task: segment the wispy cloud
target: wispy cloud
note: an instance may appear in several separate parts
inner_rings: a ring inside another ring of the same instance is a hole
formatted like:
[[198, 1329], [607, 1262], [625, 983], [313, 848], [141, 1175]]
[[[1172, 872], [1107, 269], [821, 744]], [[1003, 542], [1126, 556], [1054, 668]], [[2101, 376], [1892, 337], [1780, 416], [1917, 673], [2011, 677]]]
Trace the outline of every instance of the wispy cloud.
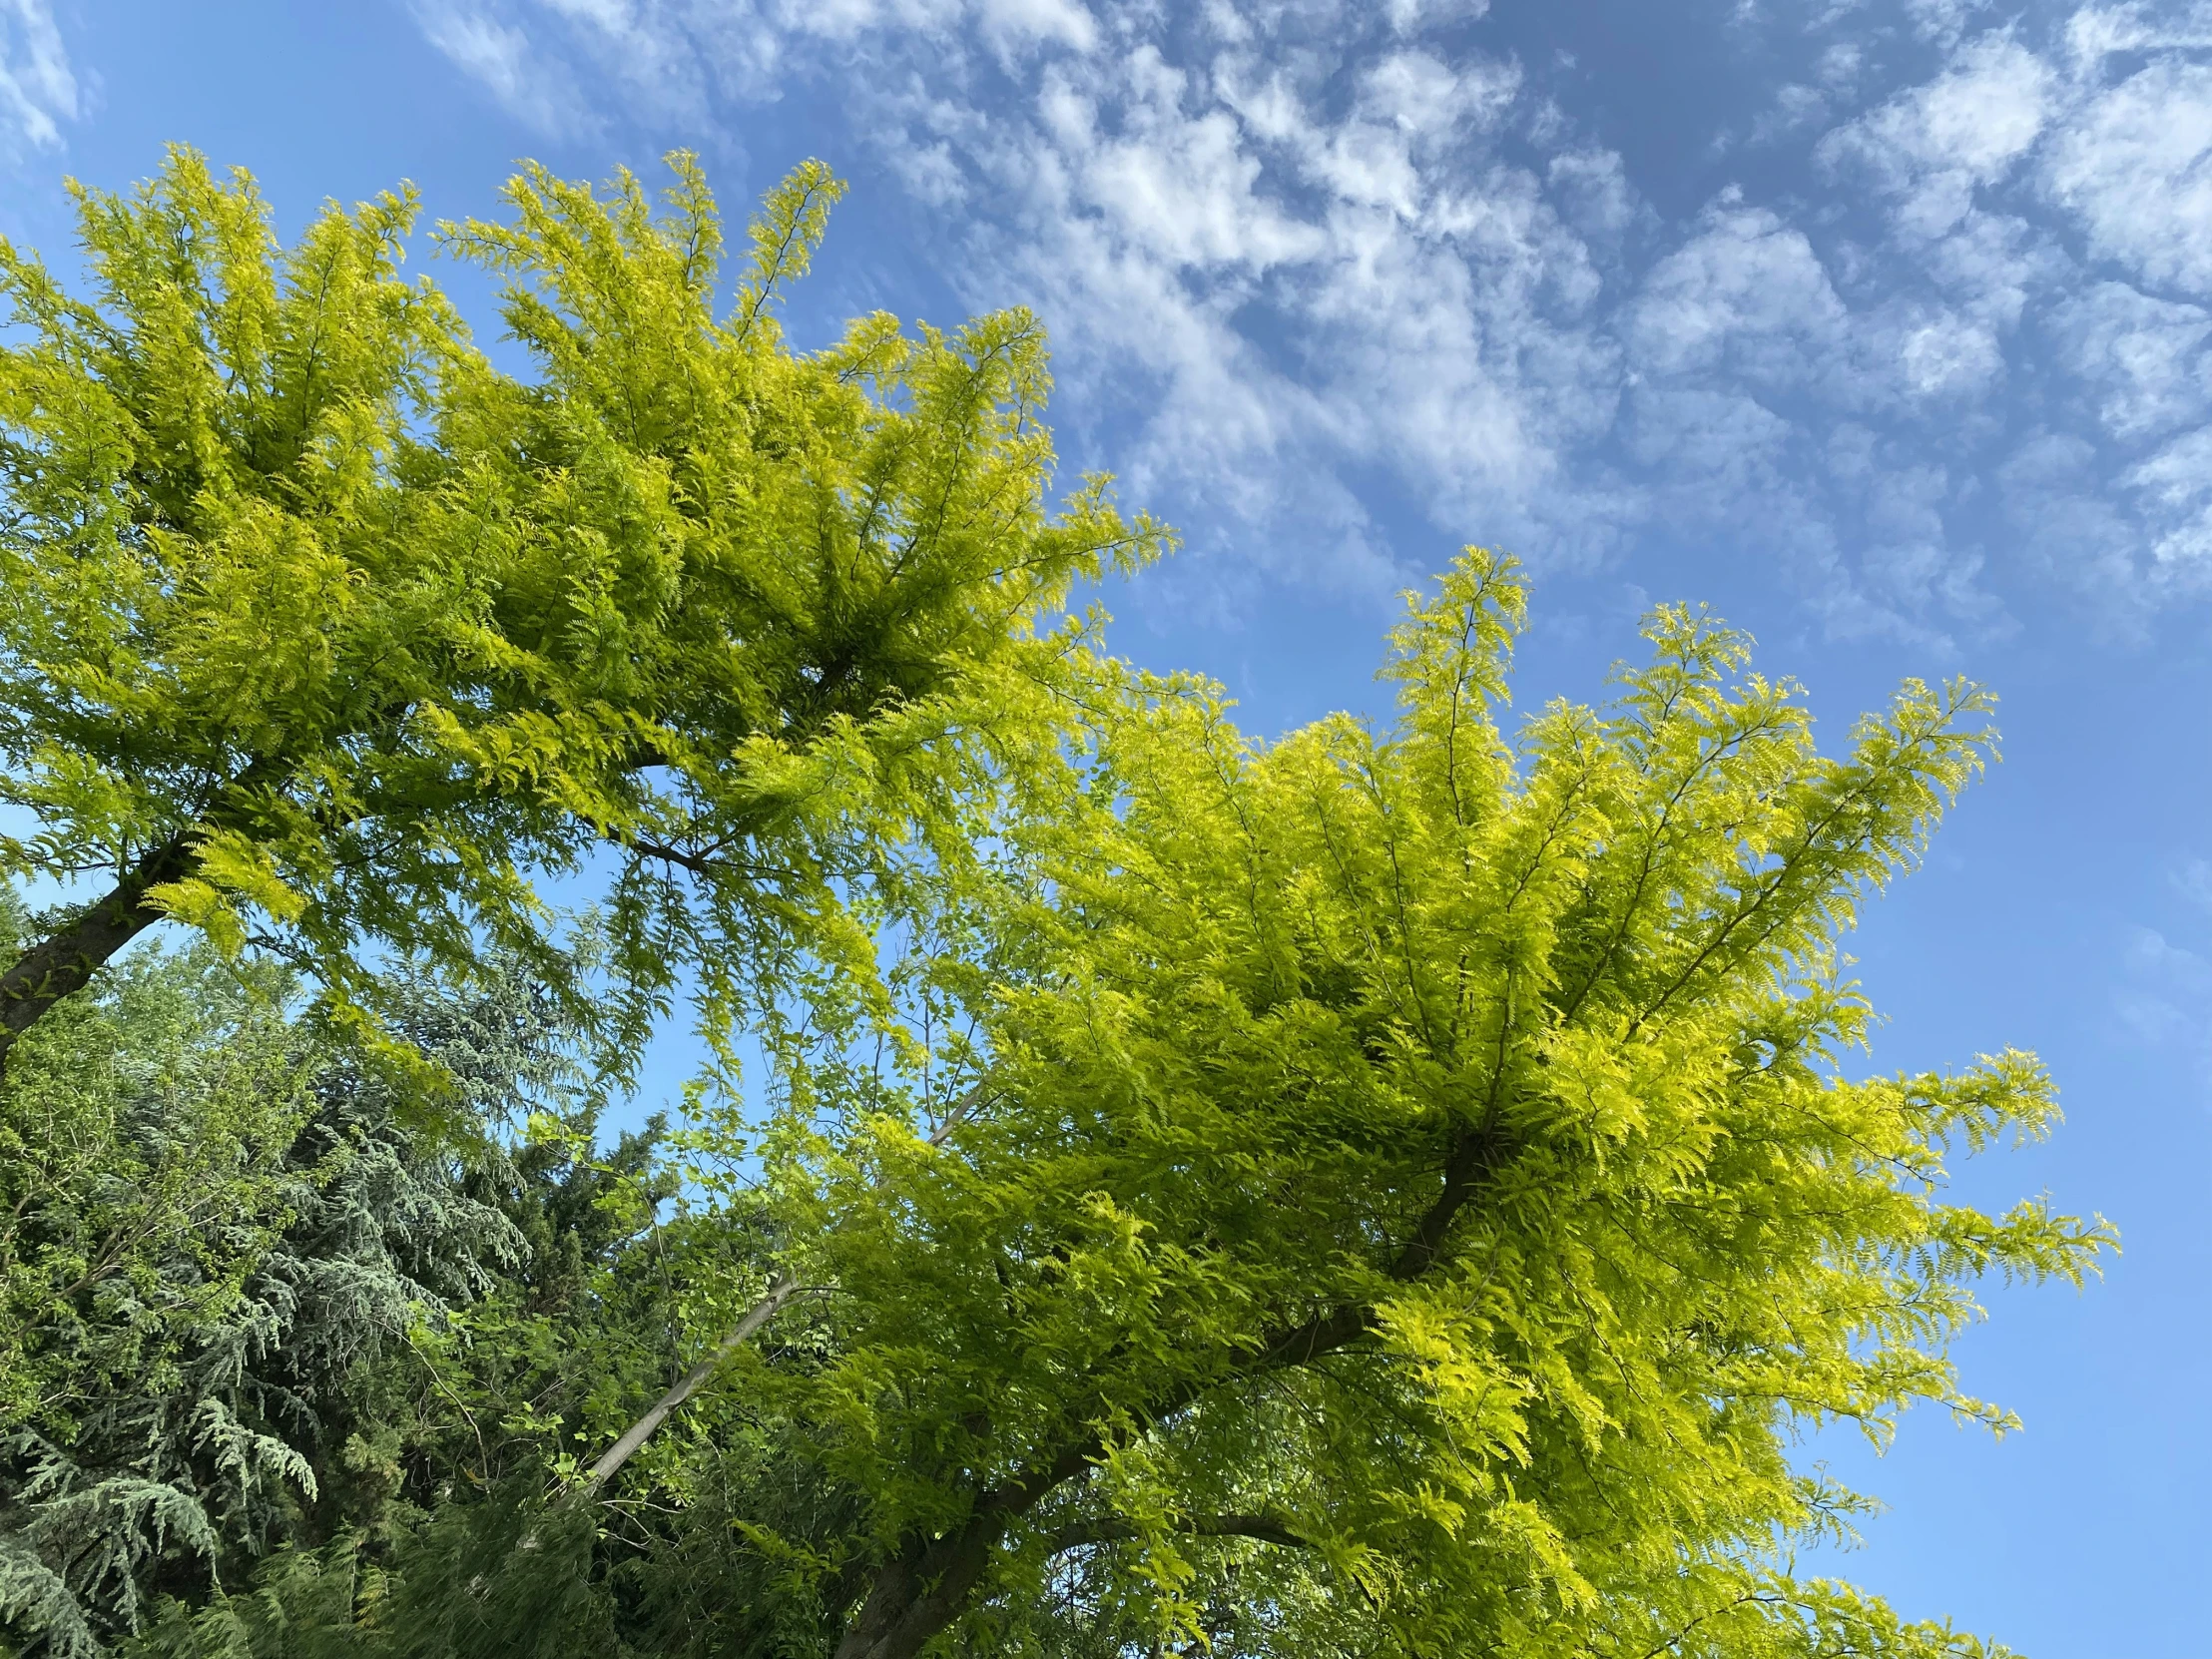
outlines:
[[2003, 181], [2038, 140], [2050, 118], [2056, 76], [2052, 68], [2005, 33], [1978, 38], [1959, 51], [1936, 79], [1899, 94], [1872, 113], [1828, 133], [1815, 150], [1816, 159], [1834, 170], [1862, 163], [1880, 189], [1894, 200], [1893, 223], [1899, 234], [1923, 243], [1951, 234], [1974, 210], [1976, 192]]
[[2122, 978], [2114, 994], [2114, 1008], [2124, 1024], [2142, 1041], [2174, 1046], [2196, 1053], [2205, 1063], [2207, 1076], [2212, 1078], [2212, 955], [2175, 940], [2212, 935], [2212, 862], [2199, 858], [2186, 860], [2169, 872], [2168, 887], [2175, 901], [2161, 928], [2138, 926], [2129, 930], [2124, 954]]
[[1917, 54], [1892, 52], [1862, 7], [1835, 6], [1822, 21], [1746, 15], [1796, 57], [1744, 139], [1800, 158], [1783, 186], [1728, 188], [1669, 224], [1563, 81], [1467, 30], [1483, 7], [1290, 0], [1261, 16], [1222, 1], [1165, 11], [1142, 0], [421, 0], [428, 35], [522, 119], [543, 126], [610, 118], [666, 132], [800, 87], [834, 93], [851, 136], [936, 213], [924, 253], [973, 304], [1029, 301], [1051, 322], [1095, 451], [1193, 532], [1277, 571], [1330, 585], [1382, 589], [1461, 535], [1508, 543], [1552, 565], [1602, 562], [1654, 531], [1745, 543], [1749, 525], [1833, 630], [1936, 639], [2008, 627], [2022, 582], [2060, 583], [2115, 627], [2212, 588], [2212, 387], [2203, 355], [2212, 278], [2212, 33], [2198, 8], [2080, 7], [2033, 30], [1971, 0], [1911, 0]]
[[81, 93], [48, 0], [0, 0], [0, 154], [20, 146], [46, 150], [60, 146], [62, 126], [80, 116]]

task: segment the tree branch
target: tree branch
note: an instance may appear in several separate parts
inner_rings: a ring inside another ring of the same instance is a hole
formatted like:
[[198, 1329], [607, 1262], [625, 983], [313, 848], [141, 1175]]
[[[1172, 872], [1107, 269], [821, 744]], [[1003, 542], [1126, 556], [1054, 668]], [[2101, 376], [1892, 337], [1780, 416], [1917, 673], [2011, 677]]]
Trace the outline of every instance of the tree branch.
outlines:
[[[1246, 1537], [1288, 1548], [1313, 1548], [1313, 1542], [1280, 1517], [1264, 1514], [1227, 1514], [1189, 1517], [1167, 1529], [1177, 1535], [1204, 1537]], [[1117, 1516], [1068, 1523], [1051, 1534], [1046, 1545], [1050, 1554], [1108, 1542], [1131, 1541], [1147, 1536], [1145, 1528]]]
[[197, 853], [182, 834], [148, 851], [105, 896], [82, 908], [63, 926], [22, 953], [0, 976], [0, 1075], [17, 1039], [60, 1000], [84, 987], [96, 971], [141, 932], [164, 918], [166, 912], [146, 898], [151, 888], [189, 876], [197, 865]]
[[673, 1411], [682, 1405], [803, 1287], [789, 1275], [781, 1275], [735, 1327], [604, 1453], [573, 1488], [575, 1496], [588, 1498], [602, 1488]]
[[[778, 1276], [768, 1291], [747, 1313], [741, 1321], [602, 1455], [573, 1489], [577, 1496], [589, 1497], [602, 1488], [670, 1414], [682, 1405], [792, 1298], [806, 1289], [788, 1271]], [[958, 1099], [926, 1140], [931, 1147], [941, 1147], [954, 1129], [978, 1107], [996, 1098], [980, 1080]]]
[[[913, 1537], [883, 1565], [837, 1646], [834, 1659], [909, 1659], [961, 1614], [1009, 1526], [1055, 1490], [1090, 1468], [1107, 1449], [1106, 1436], [1094, 1430], [1052, 1459], [976, 1496], [967, 1522], [936, 1538]], [[1400, 1284], [1417, 1279], [1440, 1259], [1449, 1230], [1498, 1163], [1504, 1145], [1487, 1124], [1469, 1126], [1457, 1136], [1446, 1159], [1443, 1186], [1384, 1273]], [[1277, 1328], [1231, 1356], [1230, 1375], [1246, 1375], [1310, 1363], [1374, 1331], [1378, 1318], [1372, 1302], [1343, 1304], [1293, 1326]], [[1153, 1399], [1143, 1415], [1155, 1423], [1196, 1402], [1224, 1380], [1220, 1375], [1189, 1380]]]

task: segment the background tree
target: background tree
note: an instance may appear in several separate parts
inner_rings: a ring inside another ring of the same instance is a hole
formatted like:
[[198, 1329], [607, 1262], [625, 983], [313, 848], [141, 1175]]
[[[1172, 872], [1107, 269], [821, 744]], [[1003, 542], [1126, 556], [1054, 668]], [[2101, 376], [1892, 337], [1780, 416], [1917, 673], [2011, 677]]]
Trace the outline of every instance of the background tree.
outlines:
[[[149, 957], [132, 962], [97, 999], [73, 999], [49, 1021], [0, 1100], [0, 1620], [83, 1648], [97, 1621], [126, 1630], [150, 1589], [165, 1544], [210, 1555], [219, 1547], [214, 1513], [247, 1516], [267, 1490], [304, 1472], [295, 1448], [238, 1411], [237, 1390], [192, 1373], [222, 1372], [254, 1325], [240, 1318], [248, 1278], [282, 1235], [292, 1177], [286, 1156], [310, 1111], [301, 1044], [257, 988], [207, 962]], [[181, 1486], [172, 1478], [193, 1463], [195, 1477]], [[123, 1453], [110, 1463], [92, 1447]]]
[[[284, 974], [265, 968], [240, 976], [205, 945], [184, 954], [137, 951], [30, 1033], [0, 1103], [0, 1640], [75, 1655], [134, 1628], [159, 1594], [203, 1600], [279, 1546], [317, 1547], [342, 1534], [377, 1556], [423, 1511], [544, 1466], [583, 1424], [589, 1395], [652, 1388], [666, 1376], [671, 1266], [684, 1247], [658, 1234], [671, 1179], [651, 1164], [656, 1125], [593, 1154], [594, 1105], [581, 1089], [575, 1045], [547, 1000], [514, 975], [462, 998], [418, 977], [393, 987], [394, 1029], [434, 1061], [478, 1133], [460, 1138], [450, 1097], [436, 1130], [386, 1071], [323, 1021], [287, 1017]], [[531, 1112], [560, 1131], [517, 1145], [511, 1135]], [[653, 1271], [611, 1272], [630, 1249], [654, 1254]]]
[[[132, 937], [166, 915], [199, 926], [227, 950], [250, 937], [304, 967], [339, 1009], [376, 1001], [364, 948], [464, 969], [486, 942], [526, 958], [574, 1017], [601, 1016], [618, 1052], [636, 1041], [688, 965], [716, 1011], [826, 913], [872, 843], [935, 823], [998, 706], [979, 680], [1050, 662], [1026, 633], [1079, 576], [1150, 556], [1161, 532], [1117, 516], [1097, 479], [1052, 511], [1043, 335], [1025, 312], [995, 313], [949, 335], [870, 315], [819, 355], [788, 350], [773, 315], [782, 285], [805, 271], [840, 185], [811, 162], [771, 194], [728, 312], [716, 317], [720, 223], [697, 164], [678, 154], [665, 217], [626, 173], [605, 197], [532, 168], [508, 187], [511, 222], [444, 227], [445, 251], [498, 276], [503, 320], [534, 366], [528, 381], [493, 368], [435, 285], [399, 275], [416, 204], [410, 190], [322, 214], [284, 250], [251, 181], [184, 150], [130, 198], [77, 190], [93, 298], [78, 299], [31, 256], [0, 243], [0, 287], [12, 333], [0, 350], [0, 799], [31, 827], [0, 839], [0, 871], [88, 883], [97, 895], [28, 939], [0, 975], [0, 1053]], [[585, 998], [559, 956], [532, 875], [606, 874], [618, 998]]]

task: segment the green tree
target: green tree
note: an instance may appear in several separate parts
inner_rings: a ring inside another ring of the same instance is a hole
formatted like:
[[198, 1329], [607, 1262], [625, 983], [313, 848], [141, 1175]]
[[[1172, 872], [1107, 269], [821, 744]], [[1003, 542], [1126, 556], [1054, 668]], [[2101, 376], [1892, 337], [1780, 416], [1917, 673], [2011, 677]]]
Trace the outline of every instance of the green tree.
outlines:
[[1102, 674], [1079, 770], [1052, 809], [1009, 816], [994, 878], [957, 876], [910, 972], [913, 1051], [939, 1088], [965, 1064], [983, 1093], [936, 1147], [918, 1132], [925, 1096], [830, 1068], [793, 1096], [779, 1183], [817, 1227], [796, 1271], [835, 1290], [840, 1353], [821, 1374], [766, 1386], [862, 1502], [858, 1525], [828, 1547], [839, 1659], [907, 1659], [941, 1637], [978, 1652], [1050, 1648], [1066, 1626], [1266, 1653], [1753, 1654], [1967, 1651], [1838, 1587], [1792, 1581], [1783, 1554], [1852, 1503], [1789, 1466], [1792, 1427], [1844, 1417], [1879, 1433], [1915, 1399], [2001, 1427], [2008, 1418], [1960, 1390], [1944, 1352], [1983, 1274], [2079, 1280], [2105, 1234], [2030, 1202], [1997, 1217], [1945, 1200], [1944, 1150], [2047, 1129], [2053, 1090], [2033, 1058], [2008, 1051], [1954, 1074], [1853, 1080], [1841, 1069], [1870, 1026], [1836, 946], [1865, 895], [1908, 866], [1992, 744], [1985, 693], [1909, 683], [1839, 759], [1820, 756], [1795, 686], [1747, 674], [1743, 638], [1681, 608], [1651, 618], [1652, 657], [1600, 708], [1552, 705], [1508, 738], [1498, 719], [1524, 596], [1508, 562], [1471, 551], [1397, 632], [1388, 665], [1400, 712], [1386, 734], [1339, 716], [1266, 747], [1237, 733], [1213, 687]]
[[[399, 274], [416, 203], [410, 190], [322, 214], [284, 250], [251, 181], [183, 150], [129, 198], [76, 190], [93, 297], [77, 298], [32, 256], [0, 243], [0, 796], [20, 831], [0, 839], [0, 871], [94, 889], [0, 969], [0, 1050], [162, 917], [196, 924], [229, 950], [252, 938], [311, 970], [336, 1008], [368, 1009], [382, 952], [464, 969], [486, 942], [527, 957], [547, 984], [634, 1044], [688, 965], [717, 1012], [825, 918], [875, 842], [936, 824], [1002, 703], [975, 687], [1050, 662], [1027, 630], [1080, 576], [1151, 555], [1158, 527], [1122, 521], [1095, 478], [1052, 511], [1044, 338], [1025, 312], [994, 313], [950, 335], [869, 315], [823, 353], [790, 351], [773, 315], [783, 286], [805, 271], [841, 185], [810, 162], [771, 193], [727, 311], [716, 314], [721, 227], [697, 164], [677, 154], [665, 215], [627, 173], [604, 196], [531, 168], [508, 187], [509, 222], [444, 226], [444, 251], [498, 277], [503, 321], [535, 369], [521, 380], [492, 366], [434, 284]], [[621, 998], [591, 1000], [562, 963], [532, 875], [603, 876]]]
[[217, 1378], [238, 1342], [252, 1343], [248, 1280], [281, 1238], [296, 1177], [286, 1157], [310, 1111], [302, 1044], [271, 1005], [269, 973], [256, 985], [210, 961], [147, 956], [129, 962], [96, 996], [71, 999], [39, 1030], [0, 1101], [0, 1631], [45, 1633], [67, 1651], [87, 1649], [95, 1624], [128, 1629], [168, 1547], [209, 1557], [221, 1548], [213, 1513], [268, 1513], [267, 1494], [304, 1472], [299, 1455]]
[[698, 1283], [679, 1309], [710, 1378], [624, 1465], [554, 1501], [446, 1509], [374, 1575], [347, 1548], [279, 1562], [261, 1595], [171, 1614], [153, 1641], [162, 1654], [310, 1651], [408, 1657], [493, 1652], [910, 1659], [917, 1655], [1576, 1655], [1750, 1659], [1986, 1654], [1979, 1642], [1789, 1568], [1794, 1547], [1845, 1527], [1861, 1501], [1791, 1467], [1793, 1431], [1842, 1419], [1879, 1436], [1915, 1401], [2001, 1429], [2010, 1419], [1962, 1390], [1945, 1354], [1985, 1275], [2080, 1281], [2109, 1235], [2031, 1202], [1996, 1216], [1950, 1201], [1945, 1159], [2051, 1126], [2052, 1085], [2032, 1057], [2008, 1050], [1953, 1074], [1853, 1077], [1873, 1017], [1838, 952], [1863, 900], [1907, 867], [1992, 746], [1984, 693], [1910, 683], [1833, 758], [1819, 754], [1797, 688], [1749, 674], [1742, 637], [1681, 608], [1650, 619], [1651, 655], [1598, 707], [1554, 704], [1508, 733], [1501, 710], [1524, 597], [1509, 562], [1471, 551], [1396, 633], [1387, 668], [1400, 708], [1386, 732], [1338, 716], [1267, 746], [1237, 732], [1216, 687], [1091, 664], [1057, 748], [1062, 770], [1010, 773], [976, 856], [914, 871], [884, 920], [881, 980], [826, 962], [785, 1003], [766, 1139], [708, 1117], [684, 1136], [696, 1191], [714, 1193], [713, 1154], [755, 1153], [775, 1257]]
[[[543, 1464], [591, 1389], [650, 1385], [666, 1367], [666, 1275], [640, 1271], [600, 1296], [610, 1262], [652, 1236], [669, 1178], [650, 1168], [653, 1128], [588, 1158], [594, 1112], [552, 1006], [513, 975], [462, 998], [420, 977], [392, 987], [393, 1027], [434, 1062], [479, 1133], [431, 1132], [390, 1074], [321, 1021], [288, 1017], [286, 975], [264, 968], [241, 976], [204, 944], [186, 954], [134, 951], [29, 1033], [0, 1104], [0, 1636], [69, 1656], [133, 1629], [159, 1593], [203, 1599], [273, 1548], [356, 1534], [374, 1551], [421, 1509]], [[498, 1132], [534, 1111], [566, 1132], [513, 1146]]]

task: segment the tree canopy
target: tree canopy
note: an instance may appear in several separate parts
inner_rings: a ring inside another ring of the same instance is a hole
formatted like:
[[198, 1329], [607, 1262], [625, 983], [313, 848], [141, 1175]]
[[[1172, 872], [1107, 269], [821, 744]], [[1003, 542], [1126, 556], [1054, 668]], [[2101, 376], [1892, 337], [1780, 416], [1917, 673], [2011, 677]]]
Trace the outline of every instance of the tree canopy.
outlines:
[[0, 244], [0, 290], [13, 336], [0, 351], [0, 795], [31, 828], [0, 840], [7, 873], [105, 886], [0, 970], [0, 1050], [132, 937], [165, 916], [291, 955], [344, 1007], [374, 1002], [364, 949], [466, 964], [486, 938], [568, 988], [531, 877], [603, 874], [619, 985], [612, 1028], [634, 1046], [680, 968], [697, 969], [716, 1007], [827, 908], [830, 887], [878, 835], [927, 829], [975, 738], [972, 682], [1008, 659], [1073, 578], [1150, 557], [1162, 532], [1116, 514], [1099, 479], [1052, 508], [1043, 334], [1026, 312], [997, 312], [950, 334], [865, 316], [825, 352], [793, 353], [774, 316], [783, 287], [805, 272], [841, 185], [812, 162], [771, 193], [725, 311], [716, 311], [724, 238], [698, 165], [680, 153], [663, 213], [628, 174], [606, 196], [531, 168], [508, 187], [509, 220], [442, 226], [442, 251], [497, 277], [505, 329], [528, 355], [530, 379], [496, 368], [435, 284], [399, 271], [417, 205], [409, 190], [320, 215], [284, 249], [251, 180], [179, 149], [158, 178], [127, 197], [77, 190], [92, 298], [77, 298], [31, 255]]
[[[186, 954], [139, 950], [29, 1033], [0, 1105], [0, 1622], [73, 1654], [130, 1631], [162, 1597], [246, 1581], [257, 1558], [281, 1544], [318, 1544], [348, 1525], [378, 1536], [447, 1478], [473, 1413], [472, 1365], [498, 1378], [515, 1404], [547, 1387], [528, 1348], [500, 1341], [527, 1297], [534, 1327], [551, 1327], [603, 1250], [642, 1223], [651, 1202], [593, 1205], [612, 1186], [649, 1200], [653, 1175], [639, 1182], [642, 1136], [586, 1167], [559, 1144], [507, 1153], [492, 1139], [461, 1147], [407, 1130], [405, 1098], [330, 1029], [284, 1015], [283, 972], [263, 967], [243, 980], [206, 945]], [[417, 982], [392, 987], [392, 1018], [489, 1123], [533, 1109], [589, 1122], [548, 1006], [512, 978], [464, 1001]], [[599, 1344], [589, 1386], [624, 1374], [620, 1346]], [[463, 1309], [473, 1321], [467, 1367], [448, 1354]], [[495, 1406], [484, 1413], [494, 1438], [515, 1428]]]
[[[714, 320], [712, 209], [688, 160], [662, 219], [626, 177], [608, 199], [533, 170], [511, 186], [512, 223], [447, 228], [445, 245], [495, 272], [540, 378], [514, 380], [475, 354], [436, 290], [395, 276], [406, 198], [324, 218], [279, 258], [253, 190], [182, 155], [136, 199], [85, 198], [97, 306], [5, 255], [25, 342], [5, 347], [6, 790], [39, 827], [8, 844], [17, 877], [101, 872], [112, 893], [31, 916], [5, 982], [22, 1050], [0, 1085], [0, 1284], [22, 1334], [0, 1350], [0, 1644], [71, 1658], [632, 1654], [637, 1659], [1229, 1656], [1936, 1659], [1999, 1651], [1792, 1564], [1867, 1504], [1801, 1466], [1795, 1437], [1839, 1420], [1881, 1437], [1916, 1402], [2003, 1430], [1948, 1358], [1986, 1277], [2081, 1282], [2111, 1233], [2033, 1200], [1996, 1214], [1953, 1199], [1949, 1163], [2054, 1125], [2052, 1081], [2020, 1050], [1927, 1076], [1867, 1071], [1874, 1017], [1840, 944], [1994, 752], [1986, 692], [1913, 681], [1824, 755], [1799, 687], [1751, 672], [1749, 642], [1700, 610], [1662, 606], [1603, 697], [1510, 717], [1507, 684], [1528, 590], [1511, 558], [1468, 548], [1389, 637], [1390, 721], [1332, 717], [1270, 743], [1238, 730], [1221, 687], [1133, 669], [1051, 615], [1073, 578], [1164, 544], [1093, 482], [1050, 508], [1041, 335], [1018, 315], [912, 338], [878, 317], [812, 357], [785, 349], [766, 307], [818, 238], [831, 182], [810, 167], [772, 195], [732, 311]], [[601, 1065], [687, 970], [762, 1057], [746, 1094], [693, 1090], [678, 1121], [600, 1146]], [[611, 869], [600, 919], [562, 932], [543, 879]], [[160, 916], [206, 935], [187, 953], [116, 952]]]
[[[1340, 716], [1266, 746], [1236, 732], [1215, 687], [1101, 670], [1063, 798], [1006, 820], [990, 876], [949, 883], [912, 956], [906, 1050], [937, 1068], [899, 1084], [840, 1053], [795, 1079], [777, 1184], [804, 1222], [801, 1276], [831, 1288], [839, 1354], [813, 1376], [748, 1376], [856, 1504], [843, 1536], [786, 1538], [776, 1547], [825, 1561], [840, 1659], [894, 1659], [955, 1628], [980, 1647], [1024, 1651], [1049, 1619], [1082, 1623], [1108, 1653], [1153, 1637], [1264, 1652], [1776, 1653], [1948, 1650], [1934, 1629], [1878, 1635], [1887, 1616], [1839, 1587], [1792, 1582], [1781, 1561], [1853, 1505], [1791, 1465], [1793, 1430], [1843, 1417], [1878, 1432], [1916, 1399], [1999, 1426], [2008, 1419], [1960, 1390], [1943, 1352], [1983, 1274], [2078, 1280], [2103, 1236], [2032, 1201], [1997, 1217], [1943, 1198], [1945, 1154], [2048, 1128], [2052, 1089], [2034, 1059], [2007, 1051], [1953, 1074], [1848, 1080], [1872, 1017], [1836, 953], [1859, 903], [1906, 867], [1989, 748], [1985, 694], [1911, 683], [1834, 758], [1819, 755], [1796, 688], [1746, 673], [1745, 641], [1695, 612], [1662, 608], [1647, 626], [1652, 652], [1601, 707], [1551, 706], [1509, 736], [1499, 718], [1523, 594], [1508, 562], [1474, 551], [1398, 629], [1387, 667], [1400, 712], [1384, 733]], [[953, 1088], [976, 1093], [937, 1146], [923, 1137]]]

